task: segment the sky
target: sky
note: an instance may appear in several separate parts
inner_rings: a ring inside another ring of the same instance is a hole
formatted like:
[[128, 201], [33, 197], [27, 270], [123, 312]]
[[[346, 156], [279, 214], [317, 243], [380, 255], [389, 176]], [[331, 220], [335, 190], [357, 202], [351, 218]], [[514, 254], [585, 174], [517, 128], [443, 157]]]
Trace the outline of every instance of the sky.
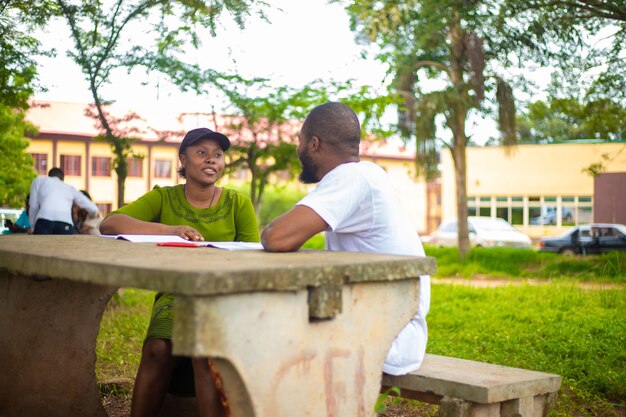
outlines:
[[[252, 16], [242, 31], [226, 18], [215, 37], [203, 36], [203, 46], [197, 51], [190, 50], [187, 59], [202, 66], [220, 71], [236, 71], [245, 76], [254, 77], [269, 77], [274, 83], [297, 87], [319, 78], [340, 80], [355, 78], [360, 83], [375, 86], [381, 85], [386, 70], [384, 66], [373, 59], [363, 60], [360, 56], [362, 48], [355, 43], [353, 34], [350, 30], [348, 17], [342, 6], [326, 4], [327, 0], [271, 0], [273, 10], [269, 12], [271, 24]], [[164, 76], [152, 75], [150, 85], [141, 85], [146, 79], [145, 73], [135, 73], [128, 76], [124, 71], [113, 76], [114, 82], [105, 89], [105, 98], [112, 98], [138, 110], [154, 108], [175, 108], [187, 111], [204, 107], [216, 98], [209, 93], [201, 96], [190, 93], [181, 93], [173, 86], [167, 84]], [[64, 53], [69, 41], [67, 29], [61, 21], [50, 25], [43, 37], [43, 47], [54, 47], [59, 51], [55, 58], [40, 58], [40, 80], [49, 91], [35, 94], [36, 99], [77, 102], [90, 102], [91, 98], [87, 83], [76, 65]]]

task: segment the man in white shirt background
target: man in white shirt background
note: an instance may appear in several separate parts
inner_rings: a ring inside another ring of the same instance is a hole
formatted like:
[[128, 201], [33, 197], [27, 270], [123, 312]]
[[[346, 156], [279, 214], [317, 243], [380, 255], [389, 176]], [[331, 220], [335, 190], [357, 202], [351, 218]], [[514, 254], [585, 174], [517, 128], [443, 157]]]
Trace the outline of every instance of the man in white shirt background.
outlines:
[[87, 211], [89, 217], [93, 218], [98, 215], [98, 208], [92, 201], [72, 186], [64, 182], [64, 174], [61, 169], [55, 167], [50, 170], [47, 177], [38, 177], [32, 182], [30, 190], [30, 202], [29, 216], [34, 234], [73, 234], [74, 228], [72, 216], [72, 205], [75, 204]]
[[[360, 124], [356, 114], [349, 107], [339, 103], [327, 103], [313, 109], [306, 118], [299, 133], [298, 155], [302, 166], [300, 180], [305, 183], [318, 183], [317, 187], [288, 212], [272, 221], [262, 232], [261, 241], [267, 251], [296, 251], [312, 236], [325, 230], [325, 246], [327, 250], [380, 253], [419, 256], [425, 254], [418, 235], [411, 227], [393, 190], [393, 184], [384, 170], [376, 164], [359, 161]], [[425, 320], [430, 304], [430, 276], [421, 276], [419, 283], [419, 300], [415, 315], [395, 339], [384, 362], [383, 372], [395, 375], [401, 375], [416, 370], [421, 366], [427, 342], [427, 325]]]

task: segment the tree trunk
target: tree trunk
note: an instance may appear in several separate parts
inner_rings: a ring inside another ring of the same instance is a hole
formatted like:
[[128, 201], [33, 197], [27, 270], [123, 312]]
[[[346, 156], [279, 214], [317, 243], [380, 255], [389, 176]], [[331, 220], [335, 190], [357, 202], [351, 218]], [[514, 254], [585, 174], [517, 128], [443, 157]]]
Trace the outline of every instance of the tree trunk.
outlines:
[[458, 247], [461, 258], [464, 258], [470, 249], [470, 244], [467, 219], [468, 215], [467, 201], [466, 154], [466, 150], [465, 145], [461, 145], [457, 144], [452, 150], [455, 169], [456, 201], [457, 209], [458, 231]]
[[125, 202], [124, 203], [125, 187], [125, 178], [118, 174], [117, 177], [118, 196], [117, 207], [119, 208], [124, 206]]
[[457, 203], [458, 247], [461, 258], [465, 257], [470, 248], [467, 217], [468, 213], [467, 205], [466, 170], [466, 150], [467, 138], [465, 132], [465, 125], [468, 109], [466, 102], [463, 74], [464, 50], [464, 35], [460, 21], [460, 14], [455, 12], [448, 34], [451, 43], [450, 56], [450, 77], [457, 95], [455, 102], [452, 106], [451, 113], [448, 119], [448, 123], [453, 132], [453, 145], [451, 149], [455, 167], [456, 199]]

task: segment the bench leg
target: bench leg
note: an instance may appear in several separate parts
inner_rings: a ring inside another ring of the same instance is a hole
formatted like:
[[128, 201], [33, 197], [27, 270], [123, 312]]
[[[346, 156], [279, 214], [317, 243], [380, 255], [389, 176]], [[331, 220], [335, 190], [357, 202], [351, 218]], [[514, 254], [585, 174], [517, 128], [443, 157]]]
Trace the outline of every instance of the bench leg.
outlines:
[[502, 402], [501, 417], [534, 417], [534, 397], [526, 397]]
[[438, 417], [500, 417], [501, 405], [500, 403], [486, 404], [482, 404], [474, 403], [455, 398], [445, 397], [441, 399]]
[[533, 417], [547, 417], [548, 413], [554, 404], [557, 397], [557, 392], [552, 392], [554, 393], [549, 393], [542, 395], [535, 396], [534, 401], [534, 412]]
[[471, 403], [465, 401], [460, 399], [447, 397], [443, 397], [440, 403], [440, 407], [438, 413], [438, 417], [470, 417]]

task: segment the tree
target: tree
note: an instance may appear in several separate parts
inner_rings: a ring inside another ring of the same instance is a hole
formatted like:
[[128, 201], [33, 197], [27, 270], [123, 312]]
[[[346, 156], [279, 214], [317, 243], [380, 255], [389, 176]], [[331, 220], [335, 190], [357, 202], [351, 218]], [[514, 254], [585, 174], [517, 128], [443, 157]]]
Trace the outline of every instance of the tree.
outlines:
[[515, 52], [516, 57], [522, 62], [532, 60], [544, 66], [556, 66], [573, 85], [577, 86], [593, 99], [608, 99], [620, 101], [622, 105], [626, 102], [626, 74], [623, 70], [626, 63], [624, 56], [626, 41], [626, 8], [623, 0], [529, 0], [521, 2], [517, 0], [505, 0], [502, 6], [499, 18], [495, 26], [502, 35], [501, 41], [504, 48]]
[[36, 134], [36, 129], [25, 120], [25, 111], [17, 109], [4, 105], [0, 105], [0, 164], [1, 168], [0, 173], [0, 206], [17, 207], [24, 207], [31, 181], [37, 176], [33, 168], [33, 159], [25, 150], [29, 144], [26, 134]]
[[[44, 23], [49, 15], [45, 13], [45, 8], [42, 2], [17, 1], [5, 1], [0, 4], [0, 164], [0, 205], [23, 208], [31, 181], [36, 175], [34, 170], [32, 157], [24, 152], [29, 143], [25, 135], [36, 133], [36, 129], [25, 120], [25, 113], [29, 106], [28, 100], [37, 87], [35, 56], [42, 53], [39, 42], [28, 34], [32, 29]], [[22, 25], [15, 25], [18, 20]]]
[[19, 1], [7, 1], [0, 2], [0, 103], [18, 109], [28, 109], [28, 100], [38, 86], [36, 82], [36, 68], [35, 55], [47, 54], [40, 49], [40, 42], [29, 34], [33, 29], [44, 24], [50, 16], [45, 2]]
[[[485, 93], [492, 93], [492, 101], [498, 103], [498, 117], [504, 145], [511, 145], [516, 142], [514, 108], [511, 88], [497, 72], [496, 53], [490, 40], [490, 22], [494, 16], [492, 4], [488, 1], [438, 0], [408, 0], [401, 2], [380, 2], [372, 0], [351, 0], [347, 6], [353, 28], [359, 41], [374, 42], [381, 48], [378, 58], [389, 64], [394, 80], [391, 88], [404, 98], [404, 105], [399, 108], [399, 132], [406, 140], [415, 139], [417, 147], [417, 160], [427, 178], [433, 175], [437, 140], [449, 148], [454, 161], [456, 184], [459, 250], [463, 256], [469, 249], [466, 185], [466, 147], [469, 140], [464, 127], [470, 111], [484, 110]], [[437, 126], [438, 117], [442, 117], [453, 138], [449, 141], [443, 141]], [[432, 88], [432, 84], [442, 85], [442, 88]]]
[[608, 99], [601, 99], [589, 101], [585, 104], [580, 102], [575, 98], [561, 98], [551, 97], [546, 101], [536, 101], [529, 104], [523, 114], [518, 117], [518, 123], [521, 140], [526, 142], [545, 143], [575, 139], [603, 139], [614, 140], [626, 137], [626, 108]]
[[229, 114], [222, 123], [216, 122], [220, 130], [227, 134], [233, 142], [232, 149], [229, 153], [230, 160], [227, 166], [228, 173], [240, 168], [246, 168], [251, 173], [250, 195], [257, 215], [259, 214], [265, 189], [272, 174], [283, 173], [291, 179], [299, 166], [296, 150], [297, 136], [301, 123], [312, 108], [327, 101], [341, 101], [351, 107], [363, 120], [362, 126], [365, 136], [382, 130], [380, 119], [389, 99], [385, 97], [374, 97], [366, 87], [354, 88], [350, 79], [344, 83], [314, 81], [298, 89], [287, 86], [271, 86], [266, 79], [246, 80], [237, 76], [216, 78], [216, 85], [226, 96], [231, 104], [225, 110]]
[[[104, 98], [103, 87], [107, 85], [113, 72], [125, 68], [129, 73], [135, 69], [143, 69], [147, 73], [154, 71], [162, 73], [183, 91], [191, 90], [200, 91], [207, 78], [214, 74], [210, 71], [204, 71], [197, 66], [186, 63], [179, 58], [187, 47], [197, 47], [200, 43], [196, 30], [207, 27], [215, 37], [216, 18], [224, 12], [230, 13], [236, 22], [242, 27], [254, 4], [265, 5], [264, 1], [246, 0], [219, 0], [208, 3], [202, 2], [151, 0], [117, 0], [104, 4], [99, 1], [84, 1], [72, 3], [66, 0], [54, 0], [58, 14], [67, 23], [74, 46], [68, 53], [83, 72], [94, 101], [94, 112], [102, 131], [100, 139], [109, 143], [114, 154], [113, 166], [117, 175], [118, 197], [118, 206], [124, 205], [125, 183], [127, 175], [127, 159], [132, 156], [131, 145], [135, 138], [123, 136], [123, 130], [116, 128], [115, 122], [106, 111], [106, 107], [111, 101]], [[144, 24], [143, 29], [154, 38], [150, 41], [145, 36], [135, 37], [138, 23]], [[129, 115], [126, 120], [134, 116]]]

